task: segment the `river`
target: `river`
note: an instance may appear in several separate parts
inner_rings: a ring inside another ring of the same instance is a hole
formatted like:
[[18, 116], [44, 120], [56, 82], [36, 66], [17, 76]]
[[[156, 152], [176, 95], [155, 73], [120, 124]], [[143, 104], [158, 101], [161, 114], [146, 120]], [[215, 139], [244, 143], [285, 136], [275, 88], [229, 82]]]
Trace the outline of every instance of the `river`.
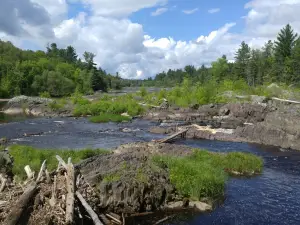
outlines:
[[[183, 144], [199, 148], [203, 148], [213, 151], [227, 152], [234, 151], [238, 151], [249, 152], [263, 157], [265, 162], [264, 171], [262, 175], [249, 179], [230, 179], [227, 186], [225, 203], [211, 213], [189, 216], [183, 218], [179, 217], [175, 220], [165, 224], [180, 225], [197, 225], [201, 224], [232, 225], [268, 225], [287, 225], [300, 224], [300, 181], [299, 177], [300, 173], [300, 152], [286, 150], [270, 147], [241, 143], [235, 143], [201, 140], [187, 140], [178, 142], [175, 144]], [[77, 149], [82, 148], [113, 148], [124, 143], [140, 141], [148, 141], [162, 137], [162, 135], [155, 135], [147, 132], [148, 128], [156, 124], [151, 122], [139, 120], [135, 120], [130, 123], [126, 123], [116, 124], [112, 123], [102, 124], [93, 124], [82, 118], [77, 119], [71, 118], [39, 118], [37, 119], [30, 119], [3, 124], [0, 124], [0, 137], [6, 137], [10, 139], [12, 143], [25, 144], [45, 148], [73, 148]], [[40, 133], [40, 135], [25, 137], [24, 133], [29, 134], [35, 134]]]

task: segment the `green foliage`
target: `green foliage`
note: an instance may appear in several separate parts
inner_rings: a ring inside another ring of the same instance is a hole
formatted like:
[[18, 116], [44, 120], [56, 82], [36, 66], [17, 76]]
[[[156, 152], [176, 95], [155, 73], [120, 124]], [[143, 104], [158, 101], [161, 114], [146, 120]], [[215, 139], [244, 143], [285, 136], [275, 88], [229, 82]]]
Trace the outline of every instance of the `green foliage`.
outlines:
[[159, 167], [167, 167], [170, 172], [170, 179], [180, 193], [187, 197], [198, 200], [204, 197], [208, 197], [215, 199], [224, 195], [224, 190], [227, 176], [231, 174], [238, 174], [245, 175], [259, 173], [262, 171], [263, 165], [262, 159], [256, 156], [246, 153], [240, 153], [236, 152], [224, 154], [214, 153], [195, 149], [191, 156], [183, 157], [153, 156], [153, 160]]
[[135, 101], [127, 96], [124, 96], [120, 97], [114, 101], [110, 99], [104, 100], [102, 100], [88, 104], [82, 105], [76, 105], [76, 106], [73, 113], [74, 116], [83, 116], [88, 115], [97, 116], [103, 114], [117, 114], [119, 115], [127, 112], [130, 116], [134, 116], [142, 114], [144, 112], [144, 108]]
[[110, 151], [99, 149], [92, 150], [94, 149], [72, 150], [65, 150], [43, 149], [39, 149], [27, 146], [14, 145], [9, 147], [9, 152], [13, 158], [14, 162], [13, 173], [21, 178], [25, 178], [26, 176], [24, 168], [30, 161], [30, 166], [33, 171], [38, 172], [43, 161], [47, 159], [47, 167], [49, 171], [51, 171], [57, 168], [57, 160], [54, 155], [60, 155], [66, 162], [69, 157], [71, 157], [73, 163], [77, 163], [83, 160], [99, 154], [106, 154]]
[[116, 122], [130, 121], [131, 119], [130, 117], [118, 115], [116, 114], [109, 114], [103, 113], [105, 114], [101, 114], [97, 116], [90, 117], [89, 120], [90, 122], [97, 123]]
[[42, 91], [39, 95], [40, 97], [45, 98], [51, 98], [51, 96], [49, 92], [45, 91], [43, 93]]
[[148, 94], [146, 89], [143, 85], [140, 89], [140, 94], [143, 98], [144, 97]]
[[84, 53], [85, 63], [78, 58], [74, 47], [69, 46], [65, 49], [61, 49], [54, 43], [47, 47], [46, 52], [40, 51], [27, 51], [16, 48], [12, 43], [0, 41], [0, 97], [11, 97], [17, 95], [38, 95], [47, 91], [53, 97], [58, 97], [67, 96], [77, 91], [83, 94], [90, 94], [98, 90], [107, 91], [108, 88], [113, 88], [120, 89], [124, 86], [128, 86], [132, 83], [122, 79], [117, 75], [115, 76], [108, 74], [100, 68], [96, 68], [94, 61], [95, 54], [88, 52]]
[[113, 174], [105, 175], [103, 179], [103, 182], [108, 183], [116, 182], [120, 180], [121, 179], [121, 175], [117, 173]]

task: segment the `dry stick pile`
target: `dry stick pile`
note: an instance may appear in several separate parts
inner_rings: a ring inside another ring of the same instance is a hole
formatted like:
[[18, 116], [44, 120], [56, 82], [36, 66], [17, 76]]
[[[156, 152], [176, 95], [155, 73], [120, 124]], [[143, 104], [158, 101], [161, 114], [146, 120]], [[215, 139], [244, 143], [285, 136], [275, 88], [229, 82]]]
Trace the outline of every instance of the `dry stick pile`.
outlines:
[[[80, 174], [75, 181], [75, 171], [70, 157], [67, 164], [60, 156], [56, 156], [58, 162], [58, 169], [50, 174], [47, 170], [45, 160], [43, 163], [36, 179], [34, 179], [34, 174], [28, 165], [24, 168], [28, 177], [27, 181], [25, 182], [26, 188], [13, 182], [8, 183], [6, 177], [0, 174], [0, 218], [1, 224], [10, 225], [15, 225], [20, 223], [25, 224], [76, 224], [80, 224], [87, 220], [92, 221], [95, 225], [120, 224], [125, 224], [124, 217], [117, 215], [112, 213], [106, 214], [100, 214], [99, 217], [83, 196], [89, 197], [87, 193], [93, 192], [93, 190]], [[81, 194], [79, 190], [84, 190], [85, 193]]]

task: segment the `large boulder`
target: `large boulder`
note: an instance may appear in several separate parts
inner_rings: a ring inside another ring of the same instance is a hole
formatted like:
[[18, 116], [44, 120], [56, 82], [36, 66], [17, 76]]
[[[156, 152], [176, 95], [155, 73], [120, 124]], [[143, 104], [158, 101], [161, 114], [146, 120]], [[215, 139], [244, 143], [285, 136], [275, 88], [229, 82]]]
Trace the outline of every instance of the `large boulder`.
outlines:
[[167, 202], [179, 200], [183, 198], [176, 193], [175, 188], [171, 183], [169, 179], [168, 171], [155, 165], [150, 158], [154, 154], [188, 155], [192, 152], [190, 148], [185, 146], [176, 146], [167, 144], [147, 143], [134, 143], [121, 146], [115, 150], [113, 154], [103, 155], [98, 156], [88, 159], [76, 166], [88, 182], [98, 190], [100, 201], [99, 208], [106, 209], [119, 213], [132, 213], [157, 210], [164, 206]]

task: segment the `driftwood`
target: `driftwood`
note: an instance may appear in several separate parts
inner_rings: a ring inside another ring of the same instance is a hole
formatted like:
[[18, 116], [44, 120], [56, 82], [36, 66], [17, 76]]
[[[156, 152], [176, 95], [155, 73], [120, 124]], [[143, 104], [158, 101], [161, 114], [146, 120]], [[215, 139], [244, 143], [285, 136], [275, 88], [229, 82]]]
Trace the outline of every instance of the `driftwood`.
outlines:
[[51, 198], [49, 201], [50, 206], [53, 207], [56, 205], [56, 183], [57, 177], [55, 174], [54, 178], [54, 182], [52, 187], [52, 191]]
[[66, 218], [65, 216], [67, 225], [68, 224], [72, 224], [73, 222], [74, 216], [74, 212], [75, 192], [75, 173], [73, 164], [71, 162], [71, 158], [68, 158], [68, 164], [65, 163], [65, 162], [60, 156], [56, 155], [57, 160], [58, 160], [60, 165], [61, 165], [65, 168], [67, 172], [65, 173], [67, 189], [66, 206], [66, 214], [65, 212]]
[[276, 97], [272, 97], [272, 100], [276, 100], [281, 102], [285, 102], [295, 104], [300, 104], [300, 102], [298, 101], [283, 99], [278, 98]]
[[45, 162], [43, 162], [39, 172], [38, 176], [36, 180], [36, 182], [40, 182], [41, 179], [46, 168], [46, 160], [43, 161]]
[[123, 224], [122, 223], [120, 220], [109, 214], [105, 214], [106, 216], [119, 224]]
[[95, 225], [103, 225], [103, 224], [99, 219], [97, 215], [93, 210], [90, 205], [86, 202], [82, 195], [77, 191], [76, 190], [76, 195], [79, 200], [80, 201], [82, 205], [90, 216], [93, 221]]
[[7, 180], [1, 173], [0, 176], [1, 184], [0, 188], [0, 192], [2, 192], [5, 188], [7, 181]]
[[16, 225], [19, 221], [23, 213], [28, 207], [29, 202], [30, 202], [37, 191], [37, 183], [32, 181], [26, 189], [24, 193], [23, 193], [13, 209], [12, 210], [7, 217], [7, 218], [4, 223], [4, 224], [9, 225]]
[[156, 222], [154, 225], [158, 225], [172, 218], [173, 217], [169, 216], [167, 217], [166, 217]]
[[26, 165], [24, 168], [25, 171], [27, 175], [28, 180], [32, 180], [30, 179], [34, 178], [34, 171], [32, 171], [29, 165]]

